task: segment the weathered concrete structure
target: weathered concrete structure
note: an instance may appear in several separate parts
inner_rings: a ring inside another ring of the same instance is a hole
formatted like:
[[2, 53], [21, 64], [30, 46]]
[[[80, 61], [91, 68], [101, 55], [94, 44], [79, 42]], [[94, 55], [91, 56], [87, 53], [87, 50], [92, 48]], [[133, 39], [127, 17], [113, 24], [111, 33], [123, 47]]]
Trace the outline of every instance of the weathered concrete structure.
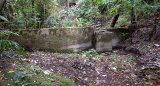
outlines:
[[108, 30], [96, 30], [96, 32], [93, 28], [89, 27], [77, 28], [71, 27], [73, 28], [62, 28], [50, 29], [46, 28], [42, 29], [33, 29], [21, 30], [20, 33], [21, 36], [20, 37], [12, 36], [11, 39], [13, 39], [23, 46], [25, 48], [33, 50], [38, 49], [43, 50], [47, 50], [57, 52], [77, 52], [93, 48], [95, 48], [97, 52], [101, 52], [112, 51], [112, 47], [117, 45], [119, 41], [118, 35], [117, 37], [115, 34], [115, 33], [107, 31]]
[[26, 48], [33, 49], [51, 50], [54, 51], [64, 51], [69, 52], [67, 51], [72, 51], [76, 52], [84, 50], [92, 47], [92, 43], [91, 42], [93, 30], [94, 29], [90, 28], [86, 27], [88, 28], [62, 28], [50, 29], [46, 28], [37, 30], [24, 30], [20, 31], [20, 33], [21, 37], [15, 37], [11, 39], [15, 39], [17, 41]]

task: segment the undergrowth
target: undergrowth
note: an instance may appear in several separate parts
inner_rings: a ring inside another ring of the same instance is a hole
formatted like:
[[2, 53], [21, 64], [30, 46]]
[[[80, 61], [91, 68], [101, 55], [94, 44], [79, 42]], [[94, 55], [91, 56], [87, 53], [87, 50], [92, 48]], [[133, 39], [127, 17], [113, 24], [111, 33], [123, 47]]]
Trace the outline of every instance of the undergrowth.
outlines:
[[0, 75], [4, 77], [1, 81], [0, 79], [0, 86], [75, 86], [75, 84], [70, 80], [66, 78], [62, 77], [59, 76], [53, 73], [49, 72], [47, 73], [39, 67], [35, 65], [27, 64], [27, 66], [25, 62], [25, 64], [21, 64], [19, 63], [16, 67], [15, 69], [5, 70], [4, 70], [0, 72]]

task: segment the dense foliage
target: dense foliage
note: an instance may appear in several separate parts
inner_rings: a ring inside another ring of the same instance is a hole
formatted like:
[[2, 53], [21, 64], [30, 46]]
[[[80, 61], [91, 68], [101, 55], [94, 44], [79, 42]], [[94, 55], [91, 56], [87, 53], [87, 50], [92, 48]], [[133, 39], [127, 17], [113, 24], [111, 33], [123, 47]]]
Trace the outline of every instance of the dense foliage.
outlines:
[[[98, 11], [98, 6], [93, 6], [92, 1], [90, 0], [77, 0], [76, 3], [76, 5], [69, 8], [68, 8], [64, 6], [57, 6], [60, 7], [56, 9], [58, 10], [53, 10], [50, 16], [47, 18], [46, 23], [48, 27], [53, 27], [57, 26], [60, 27], [58, 26], [63, 27], [78, 26], [84, 26], [89, 25], [91, 24], [91, 20], [94, 15], [98, 15], [99, 14]], [[57, 3], [59, 4], [58, 1]]]
[[9, 21], [13, 23], [13, 25], [12, 26], [16, 28], [39, 28], [43, 26], [44, 26], [44, 22], [47, 16], [49, 9], [53, 6], [51, 2], [51, 0], [6, 0], [5, 4], [2, 11], [3, 15], [7, 18], [8, 18]]
[[8, 22], [12, 22], [11, 26], [15, 28], [33, 28], [52, 27], [62, 26], [60, 27], [78, 26], [91, 25], [91, 20], [93, 16], [100, 16], [100, 10], [102, 10], [97, 8], [101, 6], [103, 4], [106, 9], [106, 14], [111, 20], [111, 17], [118, 13], [122, 14], [121, 15], [120, 20], [119, 18], [118, 23], [121, 25], [125, 24], [130, 21], [130, 15], [133, 7], [134, 13], [136, 17], [136, 20], [147, 18], [150, 16], [154, 15], [157, 10], [160, 6], [160, 4], [159, 0], [154, 0], [147, 2], [146, 1], [148, 0], [74, 0], [76, 1], [76, 5], [71, 7], [62, 6], [60, 5], [61, 1], [65, 1], [63, 0], [6, 0], [2, 10], [1, 15], [5, 17], [10, 21]]
[[148, 0], [94, 0], [95, 3], [99, 5], [104, 4], [105, 4], [105, 5], [107, 8], [107, 13], [106, 11], [107, 16], [113, 16], [119, 13], [120, 15], [121, 13], [121, 15], [118, 21], [118, 24], [123, 26], [124, 25], [130, 21], [131, 19], [131, 12], [134, 11], [134, 14], [136, 18], [136, 20], [145, 19], [150, 17], [154, 15], [160, 7], [160, 3], [159, 0], [149, 0], [149, 2], [145, 2]]

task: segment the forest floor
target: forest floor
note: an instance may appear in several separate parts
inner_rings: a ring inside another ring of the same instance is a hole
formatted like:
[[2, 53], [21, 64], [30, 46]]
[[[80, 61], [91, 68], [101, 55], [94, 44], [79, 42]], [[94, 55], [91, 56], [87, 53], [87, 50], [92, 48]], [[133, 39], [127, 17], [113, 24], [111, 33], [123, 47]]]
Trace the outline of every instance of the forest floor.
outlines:
[[29, 60], [30, 63], [38, 65], [43, 69], [47, 71], [53, 72], [59, 75], [64, 76], [71, 79], [72, 80], [78, 85], [76, 86], [142, 86], [144, 85], [144, 81], [141, 79], [137, 77], [136, 72], [138, 70], [135, 62], [134, 55], [130, 54], [132, 53], [127, 53], [123, 51], [114, 51], [114, 53], [102, 53], [101, 55], [97, 55], [93, 57], [87, 57], [85, 53], [83, 54], [69, 54], [53, 53], [49, 53], [37, 51], [35, 52], [33, 52], [29, 53], [29, 54], [31, 58]]
[[28, 62], [32, 64], [35, 64], [39, 66], [43, 69], [49, 72], [53, 72], [61, 76], [64, 76], [72, 80], [76, 83], [77, 86], [149, 86], [160, 85], [160, 41], [149, 41], [150, 39], [150, 28], [145, 27], [147, 28], [142, 28], [134, 32], [125, 42], [127, 46], [125, 49], [116, 50], [112, 52], [108, 52], [99, 54], [93, 54], [96, 52], [90, 51], [92, 52], [88, 51], [80, 53], [65, 54], [59, 53], [53, 53], [37, 51], [28, 53], [29, 57]]

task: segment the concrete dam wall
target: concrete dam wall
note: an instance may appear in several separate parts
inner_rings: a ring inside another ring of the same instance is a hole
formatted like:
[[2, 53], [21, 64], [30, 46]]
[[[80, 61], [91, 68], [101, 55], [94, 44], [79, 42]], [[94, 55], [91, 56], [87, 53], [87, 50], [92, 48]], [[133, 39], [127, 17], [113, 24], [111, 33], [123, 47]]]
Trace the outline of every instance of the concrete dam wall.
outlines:
[[[28, 29], [22, 30], [19, 32], [20, 36], [12, 36], [11, 39], [17, 42], [25, 48], [34, 50], [36, 49], [43, 50], [47, 50], [57, 52], [63, 51], [64, 52], [77, 52], [93, 48], [95, 48], [97, 52], [99, 52], [112, 51], [112, 47], [114, 45], [115, 47], [115, 40], [113, 35], [114, 35], [113, 33], [105, 30], [105, 31], [96, 30], [96, 32], [93, 28], [87, 27], [79, 28], [75, 28], [71, 27], [73, 28], [59, 28], [51, 29], [47, 28], [39, 29]], [[117, 39], [116, 40], [117, 42]]]

